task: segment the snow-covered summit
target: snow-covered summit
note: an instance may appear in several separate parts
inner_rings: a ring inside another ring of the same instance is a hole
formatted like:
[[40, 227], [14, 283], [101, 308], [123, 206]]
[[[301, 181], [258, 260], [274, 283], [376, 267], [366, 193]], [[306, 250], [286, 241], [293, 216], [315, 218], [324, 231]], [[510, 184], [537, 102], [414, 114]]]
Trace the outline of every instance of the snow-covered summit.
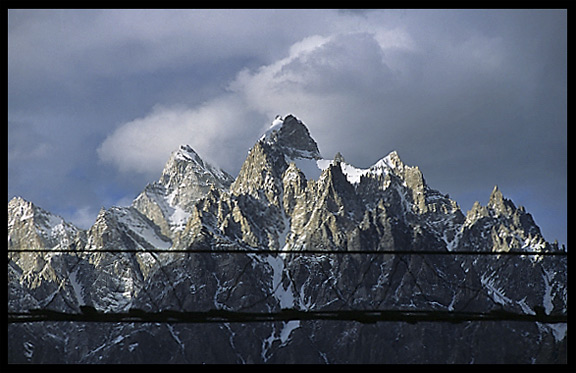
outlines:
[[73, 247], [76, 240], [80, 238], [82, 230], [67, 222], [61, 217], [53, 214], [20, 197], [13, 197], [8, 204], [8, 247], [22, 249], [35, 248], [44, 249]]
[[198, 164], [203, 165], [204, 163], [203, 161], [193, 148], [189, 145], [182, 145], [173, 153], [173, 157], [177, 158], [177, 159], [185, 161], [194, 162]]
[[309, 159], [320, 159], [321, 157], [317, 144], [311, 136], [308, 129], [301, 120], [290, 114], [285, 117], [277, 116], [271, 124], [267, 131], [260, 137], [259, 141], [264, 142], [273, 147], [283, 152], [290, 159], [302, 158]]
[[[368, 168], [360, 168], [341, 160], [339, 162], [341, 168], [349, 183], [355, 185], [360, 183], [362, 176], [378, 176], [396, 172], [402, 170], [405, 165], [400, 159], [396, 151], [392, 151], [391, 153], [377, 161], [377, 162]], [[321, 170], [327, 169], [332, 164], [337, 161], [336, 156], [334, 160], [330, 160], [322, 159], [317, 162], [318, 166]]]
[[[82, 305], [104, 312], [127, 312], [138, 318], [144, 312], [215, 310], [257, 312], [352, 310], [423, 310], [427, 312], [481, 312], [487, 315], [511, 314], [563, 316], [567, 311], [566, 258], [559, 256], [444, 255], [465, 251], [536, 251], [540, 253], [556, 249], [544, 240], [531, 216], [494, 189], [486, 206], [476, 204], [466, 217], [453, 199], [427, 186], [418, 167], [405, 164], [394, 150], [367, 168], [357, 168], [338, 153], [331, 159], [322, 158], [305, 125], [296, 116], [277, 117], [248, 153], [236, 180], [207, 162], [187, 144], [173, 151], [159, 180], [148, 184], [131, 206], [102, 209], [92, 227], [75, 238], [62, 236], [52, 242], [43, 233], [57, 233], [62, 221], [19, 198], [9, 202], [9, 248], [70, 247], [79, 253], [9, 253], [9, 311], [22, 315], [30, 309], [83, 312]], [[411, 324], [406, 322], [375, 323], [366, 328], [355, 322], [334, 323], [335, 327], [321, 328], [318, 320], [294, 320], [287, 322], [254, 323], [248, 330], [241, 322], [218, 325], [179, 324], [125, 323], [109, 328], [89, 328], [83, 323], [55, 323], [46, 336], [44, 323], [10, 323], [9, 357], [15, 362], [128, 363], [156, 362], [175, 363], [239, 362], [374, 363], [565, 362], [567, 323], [484, 322]], [[269, 254], [229, 254], [234, 250], [269, 250]], [[189, 253], [155, 253], [153, 249], [189, 249]], [[472, 348], [459, 342], [472, 334], [479, 335]], [[300, 250], [324, 250], [326, 254], [301, 255]], [[374, 255], [368, 251], [387, 251], [386, 255]], [[441, 255], [425, 255], [435, 251]]]
[[181, 145], [177, 150], [173, 152], [166, 164], [163, 171], [159, 182], [169, 189], [176, 187], [181, 183], [181, 179], [187, 174], [192, 173], [198, 175], [206, 175], [207, 178], [214, 179], [215, 182], [224, 186], [228, 185], [233, 181], [233, 177], [221, 169], [203, 160], [197, 152], [190, 145]]
[[292, 114], [288, 114], [284, 117], [277, 115], [269, 127], [260, 137], [259, 142], [267, 144], [283, 153], [286, 163], [295, 163], [296, 167], [303, 172], [308, 180], [313, 179], [317, 180], [323, 171], [327, 169], [337, 161], [349, 183], [355, 185], [359, 183], [362, 176], [374, 176], [392, 173], [398, 174], [402, 172], [405, 166], [395, 150], [379, 160], [373, 165], [368, 168], [360, 168], [346, 162], [342, 156], [337, 156], [333, 159], [327, 159], [322, 157], [316, 142], [311, 136], [309, 130], [303, 122]]
[[363, 177], [369, 176], [373, 177], [384, 176], [391, 173], [398, 174], [404, 170], [405, 165], [400, 159], [396, 151], [393, 151], [368, 168], [363, 168], [357, 167], [345, 161], [343, 157], [339, 154], [332, 159], [318, 158], [320, 159], [291, 159], [292, 162], [306, 175], [307, 179], [318, 179], [322, 172], [334, 164], [339, 164], [343, 174], [345, 175], [348, 182], [353, 185], [358, 185]]
[[132, 206], [149, 218], [161, 228], [163, 234], [170, 236], [172, 232], [182, 230], [187, 222], [194, 204], [208, 193], [211, 188], [226, 190], [234, 179], [229, 174], [217, 167], [203, 160], [197, 152], [189, 145], [182, 145], [174, 151], [166, 164], [159, 180], [147, 185], [144, 190], [133, 202]]
[[374, 165], [369, 168], [371, 171], [376, 172], [387, 170], [399, 170], [403, 168], [405, 164], [401, 160], [396, 150], [394, 150], [384, 157], [377, 161]]
[[270, 125], [270, 126], [262, 135], [260, 139], [262, 141], [268, 142], [272, 142], [273, 134], [277, 133], [280, 129], [284, 123], [284, 118], [279, 115], [277, 115]]

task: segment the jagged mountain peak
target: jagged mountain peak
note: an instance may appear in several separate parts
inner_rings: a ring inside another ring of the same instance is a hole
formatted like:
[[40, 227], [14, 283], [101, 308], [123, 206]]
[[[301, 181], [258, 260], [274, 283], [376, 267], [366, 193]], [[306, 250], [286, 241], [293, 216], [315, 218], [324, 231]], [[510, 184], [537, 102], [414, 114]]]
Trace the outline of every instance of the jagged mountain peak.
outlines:
[[172, 156], [177, 159], [196, 163], [205, 168], [204, 162], [195, 150], [191, 146], [186, 144], [187, 145], [180, 145], [179, 149], [178, 149], [172, 153]]
[[405, 165], [402, 161], [397, 151], [394, 150], [374, 164], [371, 168], [380, 168], [399, 169], [403, 169]]
[[516, 207], [513, 202], [509, 199], [505, 198], [500, 190], [496, 184], [491, 193], [487, 206], [490, 209], [496, 214], [509, 214], [513, 213], [516, 209]]
[[183, 230], [189, 218], [195, 204], [207, 194], [212, 187], [227, 191], [235, 178], [219, 168], [207, 162], [189, 145], [182, 145], [172, 153], [164, 168], [159, 180], [148, 184], [132, 203], [133, 207], [160, 227], [162, 234], [170, 237], [174, 232]]
[[14, 196], [9, 202], [9, 206], [13, 206], [18, 204], [30, 204], [32, 203], [28, 201], [23, 198], [24, 197], [18, 196]]
[[[87, 251], [76, 256], [65, 253], [9, 254], [9, 310], [18, 313], [44, 308], [53, 311], [81, 310], [84, 304], [103, 312], [143, 312], [219, 310], [265, 312], [287, 309], [318, 311], [329, 310], [406, 310], [478, 312], [507, 311], [533, 315], [543, 310], [547, 315], [567, 313], [566, 264], [530, 256], [473, 256], [368, 254], [332, 255], [334, 251], [462, 251], [544, 251], [550, 249], [529, 214], [494, 189], [486, 207], [476, 203], [465, 219], [455, 201], [426, 185], [418, 167], [405, 164], [394, 150], [365, 170], [351, 165], [338, 152], [333, 160], [323, 159], [306, 126], [293, 115], [275, 118], [271, 127], [251, 149], [235, 182], [205, 161], [187, 144], [173, 151], [159, 180], [148, 184], [131, 206], [102, 209], [83, 241], [76, 239]], [[208, 329], [209, 325], [132, 323], [99, 328], [73, 323], [54, 323], [47, 338], [44, 324], [10, 324], [9, 358], [14, 362], [62, 362], [71, 363], [138, 362], [195, 363], [218, 362], [388, 363], [409, 362], [558, 362], [566, 353], [566, 324], [494, 323], [426, 323], [415, 325], [404, 322], [375, 323], [367, 327], [346, 321], [324, 329], [318, 321], [296, 320], [259, 323], [247, 330], [240, 322]], [[9, 248], [66, 246], [64, 239], [52, 242], [38, 228], [42, 216], [50, 216], [19, 197], [9, 202]], [[268, 255], [233, 255], [222, 250], [270, 250]], [[472, 332], [480, 336], [473, 349], [458, 342]], [[153, 249], [187, 249], [189, 253], [154, 253]], [[326, 250], [326, 255], [299, 255], [299, 250]]]
[[193, 174], [197, 176], [205, 175], [205, 178], [209, 179], [222, 187], [227, 188], [233, 182], [233, 177], [221, 169], [203, 160], [197, 152], [189, 145], [182, 145], [172, 153], [164, 168], [159, 182], [168, 189], [171, 190], [181, 184], [183, 179], [189, 174]]
[[495, 185], [491, 192], [486, 206], [484, 206], [479, 202], [477, 200], [467, 214], [467, 219], [470, 223], [486, 217], [496, 218], [501, 217], [505, 218], [513, 216], [515, 214], [525, 214], [526, 212], [523, 206], [516, 207], [514, 203], [509, 199], [505, 198], [499, 187]]
[[383, 173], [390, 173], [399, 177], [409, 184], [411, 187], [416, 186], [411, 184], [418, 184], [419, 189], [425, 187], [426, 185], [423, 175], [418, 166], [410, 166], [405, 164], [401, 159], [397, 151], [393, 150], [389, 154], [382, 158], [368, 169], [372, 174]]
[[14, 224], [17, 220], [21, 222], [29, 221], [34, 224], [40, 229], [44, 229], [49, 230], [57, 226], [62, 225], [73, 227], [73, 224], [67, 222], [61, 217], [53, 214], [45, 210], [31, 202], [19, 196], [16, 196], [11, 199], [8, 204], [8, 214], [10, 218], [8, 222], [9, 227]]
[[552, 245], [547, 242], [542, 235], [540, 229], [533, 219], [531, 214], [527, 212], [523, 206], [516, 207], [512, 201], [504, 197], [499, 187], [495, 186], [490, 195], [487, 205], [483, 206], [477, 201], [468, 212], [462, 231], [461, 248], [477, 250], [490, 249], [494, 251], [508, 251], [512, 250], [541, 251], [558, 250], [557, 245]]
[[159, 227], [150, 219], [133, 207], [119, 207], [113, 206], [108, 209], [102, 208], [97, 216], [95, 224], [89, 230], [89, 238], [87, 244], [87, 249], [111, 249], [126, 248], [133, 249], [137, 248], [150, 249], [165, 249], [170, 247], [171, 243], [170, 239], [162, 234]]
[[353, 190], [353, 184], [349, 182], [345, 171], [347, 167], [343, 167], [343, 162], [338, 159], [333, 160], [326, 169], [324, 169], [319, 179], [319, 184], [322, 185], [326, 184], [336, 188], [344, 188], [348, 190]]
[[379, 160], [367, 169], [359, 168], [347, 162], [342, 155], [343, 154], [338, 153], [335, 155], [334, 160], [321, 160], [317, 166], [325, 170], [330, 165], [334, 163], [338, 163], [342, 169], [342, 171], [346, 176], [348, 181], [352, 184], [357, 184], [361, 181], [362, 177], [372, 177], [385, 176], [391, 173], [404, 179], [406, 169], [410, 168], [419, 169], [415, 167], [406, 166], [402, 161], [396, 151], [392, 151], [387, 155]]
[[61, 217], [53, 214], [18, 196], [11, 199], [8, 204], [8, 244], [9, 248], [25, 249], [32, 248], [38, 248], [42, 249], [75, 247], [78, 242], [82, 240], [83, 230], [66, 221]]
[[303, 122], [292, 114], [288, 114], [286, 117], [277, 116], [268, 129], [261, 137], [259, 141], [264, 142], [280, 150], [289, 158], [321, 159], [321, 156], [317, 144], [310, 134], [309, 130]]
[[38, 207], [33, 203], [27, 200], [20, 196], [15, 196], [8, 202], [8, 209], [14, 213], [18, 213], [22, 214], [28, 212], [32, 212], [35, 210], [43, 210]]

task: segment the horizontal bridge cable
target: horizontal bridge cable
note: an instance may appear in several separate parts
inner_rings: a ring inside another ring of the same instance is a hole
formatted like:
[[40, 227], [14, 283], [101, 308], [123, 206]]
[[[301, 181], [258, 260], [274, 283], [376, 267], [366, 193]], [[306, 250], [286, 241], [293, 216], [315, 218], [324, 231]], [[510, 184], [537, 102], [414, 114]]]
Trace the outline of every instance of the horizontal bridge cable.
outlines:
[[75, 250], [69, 249], [8, 249], [8, 253], [171, 253], [175, 254], [179, 253], [194, 254], [255, 254], [264, 255], [283, 254], [300, 255], [329, 254], [344, 255], [355, 254], [378, 255], [452, 255], [477, 256], [567, 256], [567, 251], [548, 251], [544, 252], [532, 251], [446, 251], [424, 250], [313, 250], [248, 250], [222, 249], [216, 250], [206, 249], [200, 250], [196, 249], [192, 250], [184, 249], [122, 249], [94, 249], [90, 250], [84, 249]]
[[91, 307], [81, 307], [83, 313], [68, 313], [48, 310], [36, 309], [21, 313], [8, 313], [8, 323], [47, 322], [101, 322], [124, 323], [226, 323], [275, 322], [318, 320], [355, 321], [362, 323], [391, 322], [405, 322], [409, 323], [426, 322], [445, 322], [454, 323], [488, 321], [509, 321], [551, 323], [567, 323], [567, 314], [548, 315], [543, 312], [538, 312], [534, 314], [522, 314], [501, 310], [495, 310], [488, 312], [427, 311], [403, 310], [309, 311], [290, 309], [283, 309], [278, 312], [245, 312], [222, 310], [214, 310], [194, 312], [171, 311], [149, 312], [134, 309], [123, 313], [100, 312]]

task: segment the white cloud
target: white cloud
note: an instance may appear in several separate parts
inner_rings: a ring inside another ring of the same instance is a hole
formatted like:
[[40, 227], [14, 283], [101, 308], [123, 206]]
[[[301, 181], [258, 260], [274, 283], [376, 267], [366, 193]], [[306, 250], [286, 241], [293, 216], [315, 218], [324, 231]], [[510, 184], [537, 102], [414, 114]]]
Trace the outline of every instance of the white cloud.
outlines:
[[94, 209], [90, 206], [83, 206], [72, 211], [72, 213], [68, 216], [64, 216], [65, 220], [73, 222], [74, 225], [82, 229], [88, 229], [94, 224], [98, 211]]
[[[454, 77], [446, 82], [440, 82], [436, 72], [441, 70], [442, 60], [432, 60], [431, 65], [422, 59], [418, 45], [405, 30], [377, 28], [374, 32], [361, 31], [309, 36], [293, 44], [286, 56], [259, 68], [242, 70], [229, 85], [227, 91], [198, 107], [157, 107], [148, 116], [123, 124], [99, 148], [100, 159], [117, 165], [121, 171], [132, 171], [154, 175], [159, 173], [170, 152], [183, 143], [188, 143], [201, 154], [232, 173], [237, 171], [245, 157], [246, 151], [255, 141], [268, 123], [278, 114], [294, 113], [307, 123], [324, 156], [330, 157], [338, 151], [360, 166], [367, 166], [397, 147], [407, 146], [406, 133], [420, 131], [424, 127], [445, 125], [436, 117], [451, 107], [458, 107], [458, 96], [467, 97], [461, 91], [465, 84], [472, 89], [486, 71], [486, 63], [470, 64], [475, 55], [466, 54], [467, 59], [450, 61]], [[443, 91], [443, 96], [457, 99], [439, 106], [433, 90]], [[458, 74], [467, 69], [475, 69], [480, 75], [461, 80]], [[485, 49], [493, 46], [483, 38], [477, 44]], [[459, 49], [473, 49], [474, 40], [470, 40]], [[477, 58], [487, 59], [482, 53]]]
[[[363, 168], [395, 148], [406, 162], [419, 165], [433, 187], [452, 194], [487, 183], [531, 185], [534, 174], [549, 175], [543, 179], [564, 185], [566, 144], [566, 10], [381, 10], [367, 11], [297, 10], [9, 10], [8, 16], [9, 121], [16, 122], [33, 117], [36, 127], [9, 127], [9, 191], [34, 191], [30, 198], [47, 206], [68, 203], [74, 190], [81, 205], [100, 204], [99, 199], [118, 200], [118, 196], [138, 193], [144, 183], [157, 177], [170, 152], [187, 142], [202, 155], [232, 173], [237, 171], [249, 148], [276, 114], [293, 113], [306, 122], [326, 158], [339, 151], [351, 162]], [[93, 158], [97, 146], [99, 158], [122, 171], [117, 174], [97, 165]], [[103, 134], [109, 134], [104, 142], [97, 144]], [[130, 185], [115, 188], [116, 183]]]
[[[381, 143], [382, 126], [389, 126], [395, 111], [390, 108], [402, 77], [388, 65], [388, 61], [393, 59], [399, 47], [399, 40], [383, 48], [382, 40], [378, 41], [375, 33], [361, 32], [335, 34], [325, 37], [316, 36], [305, 39], [291, 47], [289, 56], [253, 71], [243, 70], [230, 85], [232, 92], [242, 98], [250, 108], [272, 118], [275, 114], [292, 112], [305, 121], [319, 145], [322, 153], [329, 158], [338, 150], [353, 158], [366, 151], [366, 147], [359, 147], [357, 143], [365, 143], [374, 150], [367, 157], [374, 161], [392, 149]], [[413, 47], [407, 44], [402, 50], [406, 53]]]
[[[436, 41], [433, 36], [421, 31], [427, 27], [414, 21], [386, 24], [371, 14], [356, 24], [353, 17], [344, 17], [346, 26], [307, 36], [293, 43], [269, 63], [255, 68], [241, 70], [221, 95], [197, 107], [158, 107], [145, 117], [123, 124], [98, 148], [101, 159], [116, 165], [122, 170], [158, 175], [170, 152], [182, 143], [188, 143], [202, 155], [234, 174], [244, 160], [246, 153], [276, 114], [294, 113], [307, 124], [323, 155], [329, 158], [339, 150], [350, 162], [365, 168], [392, 150], [398, 150], [403, 158], [426, 167], [440, 167], [431, 163], [430, 159], [449, 160], [463, 168], [466, 159], [482, 158], [488, 142], [497, 149], [507, 149], [498, 145], [509, 142], [515, 126], [508, 108], [523, 103], [523, 82], [521, 72], [510, 73], [513, 68], [507, 54], [505, 37], [463, 28], [460, 35]], [[442, 136], [438, 134], [456, 134], [459, 140], [454, 142], [454, 136]], [[454, 157], [461, 152], [467, 156]], [[483, 167], [478, 161], [474, 166]]]
[[[123, 172], [131, 171], [153, 175], [158, 174], [171, 151], [175, 150], [181, 143], [188, 143], [204, 156], [226, 169], [236, 171], [245, 157], [246, 151], [256, 140], [267, 124], [278, 114], [294, 113], [326, 137], [328, 143], [336, 137], [349, 134], [347, 121], [351, 119], [351, 112], [367, 106], [374, 110], [375, 102], [364, 98], [385, 90], [390, 78], [390, 71], [384, 62], [380, 46], [372, 34], [360, 33], [334, 35], [327, 37], [318, 35], [305, 38], [291, 46], [288, 56], [252, 71], [243, 69], [229, 86], [228, 91], [198, 107], [155, 107], [149, 115], [121, 125], [99, 146], [98, 153], [103, 161], [115, 164]], [[337, 126], [336, 134], [333, 129], [326, 126]]]
[[[225, 169], [232, 164], [239, 151], [238, 145], [255, 136], [250, 130], [251, 113], [244, 110], [242, 103], [229, 94], [193, 108], [181, 107], [155, 107], [149, 115], [123, 124], [104, 141], [98, 149], [100, 159], [115, 165], [123, 172], [134, 172], [146, 174], [152, 177], [157, 176], [171, 153], [183, 144], [189, 144], [205, 158], [216, 163]], [[245, 147], [241, 156], [245, 156]]]

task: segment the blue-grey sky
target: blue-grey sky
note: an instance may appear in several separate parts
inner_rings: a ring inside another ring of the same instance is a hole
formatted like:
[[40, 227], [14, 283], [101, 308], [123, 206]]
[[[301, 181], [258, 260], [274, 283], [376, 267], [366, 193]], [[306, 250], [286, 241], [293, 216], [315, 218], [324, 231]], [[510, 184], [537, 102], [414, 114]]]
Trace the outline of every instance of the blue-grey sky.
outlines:
[[395, 149], [406, 164], [419, 166], [429, 186], [451, 195], [466, 213], [476, 199], [485, 205], [494, 185], [498, 185], [503, 194], [532, 214], [547, 240], [567, 243], [567, 10], [383, 10], [351, 11], [325, 10], [25, 10], [8, 10], [8, 198], [20, 196], [87, 229], [101, 207], [128, 205], [147, 183], [158, 179], [169, 154], [181, 144], [189, 144], [204, 158], [236, 175], [250, 148], [276, 115], [294, 114], [307, 124], [324, 157], [331, 158], [339, 150], [350, 164], [366, 168]]

